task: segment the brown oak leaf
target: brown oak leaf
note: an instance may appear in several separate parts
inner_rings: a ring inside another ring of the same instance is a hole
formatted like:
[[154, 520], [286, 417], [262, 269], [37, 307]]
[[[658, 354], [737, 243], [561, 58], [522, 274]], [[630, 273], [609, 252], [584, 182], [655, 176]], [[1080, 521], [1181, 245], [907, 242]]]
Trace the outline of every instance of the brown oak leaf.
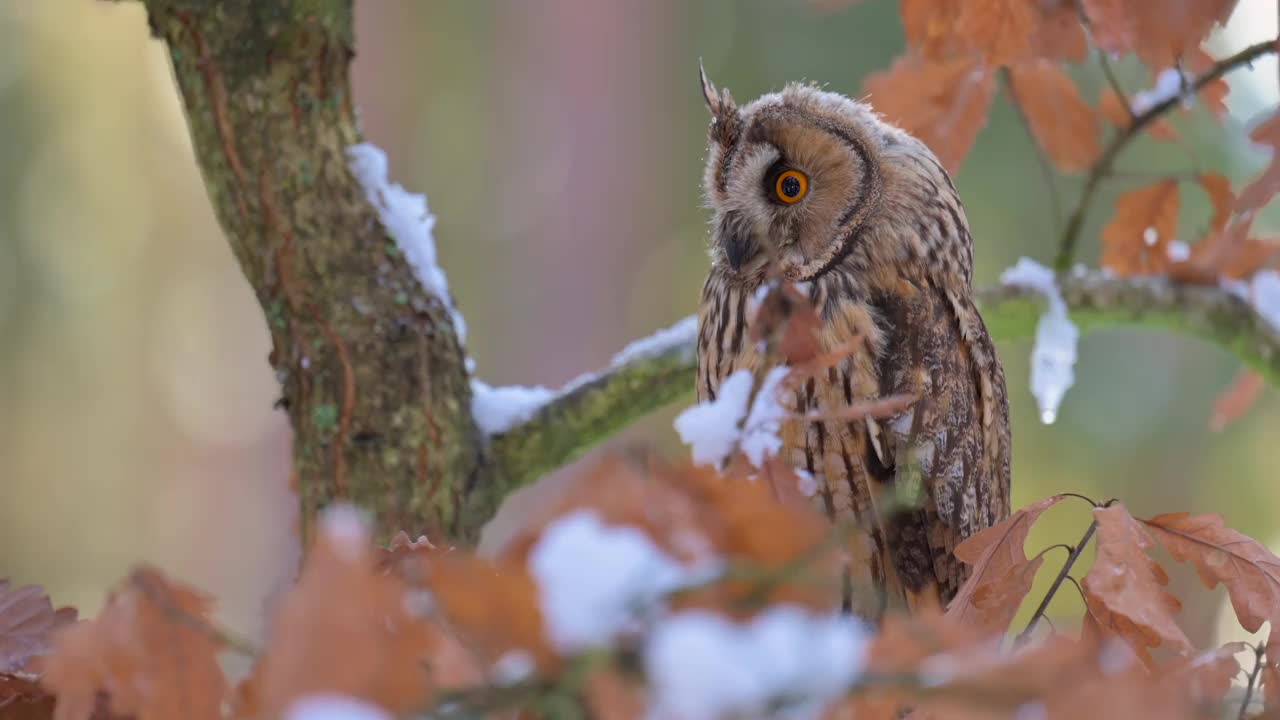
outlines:
[[1061, 501], [1065, 496], [1055, 495], [1017, 511], [1006, 520], [978, 533], [961, 543], [954, 551], [955, 556], [972, 567], [971, 575], [958, 591], [947, 608], [946, 617], [987, 633], [1004, 633], [1029, 590], [1043, 558], [1028, 559], [1024, 548], [1030, 529], [1044, 511]]
[[425, 592], [409, 588], [398, 575], [382, 571], [365, 520], [351, 507], [336, 506], [327, 511], [297, 582], [281, 597], [272, 615], [269, 643], [249, 679], [237, 691], [237, 717], [280, 718], [288, 706], [299, 697], [316, 693], [335, 693], [355, 697], [399, 713], [424, 707], [438, 674], [455, 671], [453, 667], [436, 667], [436, 653], [444, 642], [440, 631], [426, 620]]
[[955, 31], [955, 23], [960, 7], [960, 2], [938, 2], [934, 0], [900, 0], [899, 7], [908, 46], [916, 51], [923, 57], [930, 60], [940, 60], [955, 53], [957, 49], [964, 46], [963, 40]]
[[1024, 115], [1037, 142], [1056, 166], [1065, 172], [1075, 172], [1090, 168], [1102, 150], [1099, 141], [1100, 128], [1096, 113], [1082, 98], [1073, 80], [1054, 62], [1046, 59], [1017, 64], [1010, 68], [1010, 83], [1012, 96]]
[[1270, 146], [1272, 150], [1271, 160], [1265, 171], [1244, 188], [1237, 199], [1234, 208], [1234, 214], [1243, 215], [1245, 220], [1251, 220], [1254, 213], [1266, 206], [1280, 190], [1280, 110], [1251, 130], [1250, 137], [1255, 143]]
[[1148, 659], [1147, 650], [1164, 644], [1179, 652], [1190, 652], [1192, 645], [1173, 617], [1182, 604], [1165, 589], [1169, 578], [1162, 566], [1146, 553], [1155, 543], [1123, 505], [1118, 503], [1106, 508], [1095, 509], [1094, 514], [1097, 525], [1097, 556], [1082, 584], [1090, 615], [1102, 629], [1118, 635], [1130, 643], [1134, 650]]
[[1225, 586], [1238, 620], [1248, 632], [1257, 632], [1265, 621], [1280, 622], [1280, 560], [1258, 541], [1224, 525], [1222, 517], [1216, 514], [1197, 515], [1182, 512], [1163, 514], [1142, 522], [1177, 560], [1193, 562], [1205, 587], [1214, 588], [1219, 582]]
[[1102, 231], [1102, 265], [1121, 275], [1153, 274], [1163, 272], [1170, 264], [1167, 252], [1167, 244], [1176, 237], [1179, 205], [1179, 188], [1176, 180], [1168, 179], [1146, 187], [1124, 193], [1117, 200], [1115, 213]]
[[33, 586], [12, 588], [7, 580], [0, 580], [0, 673], [10, 673], [25, 669], [29, 660], [47, 653], [50, 649], [53, 633], [76, 621], [77, 614], [75, 609], [66, 607], [55, 610], [48, 596], [41, 587]]
[[163, 720], [179, 717], [195, 720], [218, 720], [229, 687], [216, 657], [221, 646], [207, 629], [213, 602], [209, 597], [188, 586], [169, 579], [153, 568], [136, 568], [120, 589], [112, 595], [96, 618], [68, 627], [57, 635], [52, 652], [42, 660], [42, 683], [57, 696], [57, 719], [82, 720], [92, 717], [99, 706], [101, 691], [107, 694], [112, 712], [136, 716], [140, 720]]
[[995, 89], [994, 77], [989, 68], [968, 57], [930, 63], [913, 53], [898, 58], [889, 69], [867, 76], [864, 86], [878, 112], [918, 138], [931, 148], [945, 168], [953, 174], [957, 172], [986, 122]]
[[995, 66], [1008, 65], [1029, 55], [1031, 50], [1030, 41], [1037, 27], [1039, 18], [1031, 2], [1027, 0], [965, 0], [955, 2], [959, 7], [953, 32], [964, 38], [981, 56], [986, 63]]
[[1257, 402], [1265, 388], [1266, 382], [1262, 375], [1250, 369], [1245, 369], [1240, 371], [1229, 387], [1219, 393], [1215, 399], [1208, 425], [1211, 432], [1221, 432], [1248, 412]]
[[1199, 46], [1215, 24], [1225, 22], [1235, 7], [1237, 0], [1166, 0], [1162, 2], [1133, 2], [1129, 0], [1080, 0], [1089, 20], [1095, 44], [1103, 51], [1120, 54], [1133, 52], [1150, 67], [1157, 69], [1175, 66], [1180, 57]]

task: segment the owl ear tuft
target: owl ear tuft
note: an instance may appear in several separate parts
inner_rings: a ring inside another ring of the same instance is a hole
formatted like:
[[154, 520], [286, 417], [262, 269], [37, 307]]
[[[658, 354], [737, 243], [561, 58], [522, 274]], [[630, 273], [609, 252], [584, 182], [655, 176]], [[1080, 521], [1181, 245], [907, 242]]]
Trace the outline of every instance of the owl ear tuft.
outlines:
[[699, 58], [699, 76], [703, 97], [712, 115], [712, 125], [710, 131], [712, 139], [723, 145], [728, 145], [732, 143], [737, 134], [740, 122], [736, 105], [727, 89], [717, 89], [708, 78], [702, 60]]

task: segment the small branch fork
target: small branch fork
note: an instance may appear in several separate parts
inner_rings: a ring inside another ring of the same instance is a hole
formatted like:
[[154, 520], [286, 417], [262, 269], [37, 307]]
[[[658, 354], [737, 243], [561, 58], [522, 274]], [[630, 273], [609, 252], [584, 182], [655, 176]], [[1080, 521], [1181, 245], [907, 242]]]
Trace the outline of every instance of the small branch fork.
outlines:
[[[1068, 271], [1074, 259], [1079, 238], [1094, 196], [1102, 180], [1108, 176], [1118, 156], [1145, 128], [1170, 111], [1184, 100], [1181, 93], [1150, 108], [1145, 112], [1133, 116], [1133, 121], [1114, 136], [1088, 174], [1078, 202], [1071, 213], [1060, 239], [1058, 252], [1054, 262], [1055, 269], [1060, 272]], [[1186, 94], [1193, 94], [1232, 70], [1249, 64], [1254, 60], [1277, 51], [1278, 41], [1274, 39], [1255, 44], [1219, 61], [1206, 72], [1198, 76], [1188, 89]]]

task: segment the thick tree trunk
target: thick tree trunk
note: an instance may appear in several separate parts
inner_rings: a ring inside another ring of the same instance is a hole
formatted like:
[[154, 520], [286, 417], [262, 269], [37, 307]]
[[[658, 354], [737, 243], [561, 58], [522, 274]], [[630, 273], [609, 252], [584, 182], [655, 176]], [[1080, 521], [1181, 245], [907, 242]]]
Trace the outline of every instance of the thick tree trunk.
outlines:
[[274, 345], [269, 359], [284, 389], [280, 401], [293, 423], [295, 469], [304, 537], [317, 510], [335, 499], [347, 499], [373, 512], [382, 533], [400, 529], [457, 536], [474, 534], [477, 529], [457, 526], [464, 490], [488, 472], [486, 444], [472, 420], [465, 357], [445, 302], [423, 288], [383, 227], [351, 170], [346, 150], [360, 139], [354, 118], [348, 69], [353, 53], [351, 0], [146, 0], [152, 31], [166, 42], [185, 107], [196, 156], [222, 228], [263, 309]]

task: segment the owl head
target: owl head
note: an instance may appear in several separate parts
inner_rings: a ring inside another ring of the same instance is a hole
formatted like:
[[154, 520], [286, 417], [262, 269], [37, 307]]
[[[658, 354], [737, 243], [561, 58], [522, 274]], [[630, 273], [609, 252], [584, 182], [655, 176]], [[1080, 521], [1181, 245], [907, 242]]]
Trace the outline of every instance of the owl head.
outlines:
[[746, 283], [761, 282], [770, 271], [794, 281], [811, 280], [839, 264], [851, 273], [893, 276], [895, 268], [935, 268], [971, 281], [971, 241], [963, 210], [950, 179], [931, 151], [921, 142], [877, 117], [869, 105], [810, 85], [793, 84], [739, 108], [726, 90], [716, 88], [701, 71], [702, 92], [710, 112], [709, 147], [703, 185], [708, 207], [713, 211], [711, 252], [713, 265]]

